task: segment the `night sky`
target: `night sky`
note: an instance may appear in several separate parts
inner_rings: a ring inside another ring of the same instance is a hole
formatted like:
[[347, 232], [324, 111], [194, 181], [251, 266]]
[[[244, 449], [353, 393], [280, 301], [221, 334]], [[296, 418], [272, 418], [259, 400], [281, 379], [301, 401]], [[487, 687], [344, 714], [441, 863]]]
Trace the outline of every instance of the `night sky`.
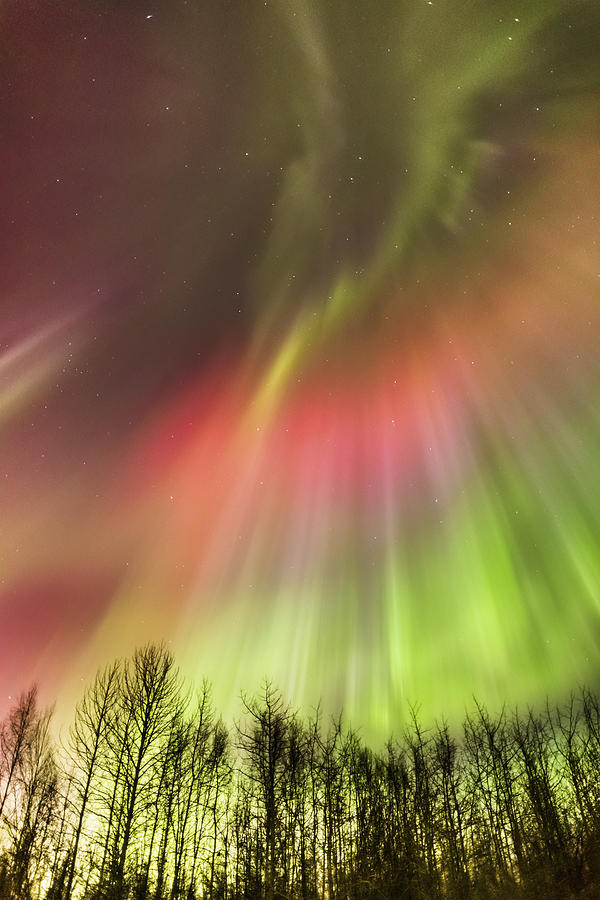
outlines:
[[420, 703], [426, 716], [460, 717], [474, 695], [491, 705], [561, 697], [579, 682], [597, 683], [600, 669], [600, 7], [596, 0], [166, 0], [160, 2], [4, 2], [0, 7], [0, 707], [37, 678], [45, 698], [68, 710], [98, 666], [150, 640], [165, 639], [190, 679], [210, 678], [219, 708], [228, 716], [238, 711], [240, 688], [254, 690], [267, 674], [296, 705], [339, 709], [375, 740], [400, 727], [409, 702]]

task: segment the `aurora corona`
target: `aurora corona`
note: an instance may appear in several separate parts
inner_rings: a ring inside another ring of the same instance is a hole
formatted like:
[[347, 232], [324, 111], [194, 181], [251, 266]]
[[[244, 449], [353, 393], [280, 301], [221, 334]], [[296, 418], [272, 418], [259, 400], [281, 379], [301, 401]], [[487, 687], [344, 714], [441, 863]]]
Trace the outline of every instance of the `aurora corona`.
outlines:
[[492, 706], [561, 696], [578, 682], [595, 682], [600, 666], [600, 264], [598, 240], [600, 8], [595, 2], [349, 2], [172, 3], [161, 5], [130, 3], [2, 4], [3, 66], [3, 225], [0, 315], [1, 533], [2, 703], [34, 680], [66, 710], [98, 666], [150, 640], [166, 639], [191, 680], [211, 679], [218, 708], [235, 716], [240, 690], [268, 675], [295, 705], [340, 710], [376, 741], [401, 728], [409, 703], [420, 703], [425, 716], [460, 718], [474, 695]]

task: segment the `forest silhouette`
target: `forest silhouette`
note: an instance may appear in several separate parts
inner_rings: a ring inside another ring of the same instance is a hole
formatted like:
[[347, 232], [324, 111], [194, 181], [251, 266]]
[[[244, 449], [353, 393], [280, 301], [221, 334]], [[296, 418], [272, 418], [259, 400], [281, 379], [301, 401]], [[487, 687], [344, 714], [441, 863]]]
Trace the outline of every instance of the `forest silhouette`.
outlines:
[[241, 720], [229, 729], [215, 711], [207, 682], [196, 693], [187, 687], [166, 647], [152, 644], [100, 671], [75, 709], [72, 727], [60, 740], [53, 738], [50, 712], [40, 710], [35, 687], [23, 694], [0, 725], [0, 897], [18, 900], [142, 900], [242, 900], [318, 900], [466, 898], [543, 898], [600, 897], [600, 697], [584, 687], [562, 704], [492, 715], [477, 703], [456, 733], [443, 723], [425, 730], [414, 713], [403, 735], [375, 753], [339, 718], [325, 721], [319, 710], [303, 719], [267, 680], [256, 696], [243, 695]]

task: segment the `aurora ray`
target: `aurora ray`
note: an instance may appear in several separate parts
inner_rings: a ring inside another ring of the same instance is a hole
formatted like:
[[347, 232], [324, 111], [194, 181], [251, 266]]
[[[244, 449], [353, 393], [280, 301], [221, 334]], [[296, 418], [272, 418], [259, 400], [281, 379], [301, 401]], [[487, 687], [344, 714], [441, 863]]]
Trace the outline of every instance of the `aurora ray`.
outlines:
[[378, 740], [400, 726], [409, 701], [422, 703], [426, 715], [460, 716], [474, 694], [489, 703], [535, 700], [597, 677], [599, 662], [600, 484], [598, 180], [599, 7], [591, 2], [420, 2], [249, 4], [170, 3], [165, 9], [107, 2], [23, 9], [10, 1], [0, 9], [7, 94], [2, 98], [4, 211], [0, 377], [3, 506], [1, 607], [5, 620], [2, 698], [34, 677], [67, 708], [85, 678], [109, 657], [161, 636], [175, 646], [189, 676], [213, 680], [218, 707], [232, 714], [241, 688], [268, 675], [298, 704], [340, 708]]

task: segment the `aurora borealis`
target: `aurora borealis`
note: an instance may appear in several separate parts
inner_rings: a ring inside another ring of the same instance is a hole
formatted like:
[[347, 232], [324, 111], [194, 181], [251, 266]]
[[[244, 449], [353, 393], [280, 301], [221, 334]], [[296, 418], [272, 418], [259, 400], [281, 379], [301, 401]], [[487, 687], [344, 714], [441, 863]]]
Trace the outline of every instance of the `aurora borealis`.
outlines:
[[68, 705], [97, 666], [149, 640], [166, 639], [190, 678], [209, 677], [220, 709], [235, 714], [240, 688], [253, 688], [266, 674], [297, 704], [339, 708], [377, 740], [398, 727], [410, 701], [428, 716], [461, 716], [473, 695], [492, 705], [561, 696], [580, 681], [596, 682], [600, 667], [600, 253], [599, 248], [600, 6], [592, 1], [339, 0], [5, 3], [1, 4], [2, 262], [0, 269], [1, 703], [37, 678], [47, 699]]

